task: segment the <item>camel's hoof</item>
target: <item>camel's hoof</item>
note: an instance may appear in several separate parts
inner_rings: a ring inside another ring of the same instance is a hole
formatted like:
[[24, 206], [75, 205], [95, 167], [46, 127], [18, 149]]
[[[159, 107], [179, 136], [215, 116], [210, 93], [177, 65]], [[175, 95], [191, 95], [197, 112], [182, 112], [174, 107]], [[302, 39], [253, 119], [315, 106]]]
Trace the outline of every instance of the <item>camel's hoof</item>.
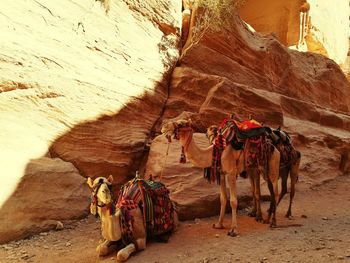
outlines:
[[233, 237], [239, 236], [238, 235], [238, 234], [235, 230], [231, 229], [232, 230], [228, 231], [227, 235]]
[[270, 228], [276, 228], [277, 226], [276, 222], [274, 221], [272, 221], [270, 225]]
[[252, 211], [248, 213], [248, 216], [252, 217], [256, 217], [256, 211]]
[[222, 224], [217, 224], [215, 223], [211, 226], [215, 229], [223, 229], [224, 228]]
[[262, 216], [260, 215], [261, 216], [256, 216], [255, 220], [258, 222], [263, 223], [264, 223], [264, 220]]
[[129, 257], [130, 256], [126, 253], [122, 251], [119, 251], [117, 254], [117, 260], [122, 262], [127, 260]]

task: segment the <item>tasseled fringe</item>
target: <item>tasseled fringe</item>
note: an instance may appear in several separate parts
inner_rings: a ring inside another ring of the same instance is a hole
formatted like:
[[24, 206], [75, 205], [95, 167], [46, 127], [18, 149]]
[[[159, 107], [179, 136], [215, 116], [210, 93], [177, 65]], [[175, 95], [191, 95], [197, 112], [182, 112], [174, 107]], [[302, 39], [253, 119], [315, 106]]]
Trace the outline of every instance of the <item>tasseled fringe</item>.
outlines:
[[213, 148], [213, 153], [212, 166], [210, 167], [204, 168], [204, 178], [208, 180], [210, 182], [214, 182], [216, 181], [219, 186], [220, 184], [221, 164], [221, 159], [222, 149], [218, 148], [215, 144]]
[[183, 145], [182, 148], [180, 160], [179, 162], [182, 163], [186, 163], [186, 158], [184, 150], [184, 149]]

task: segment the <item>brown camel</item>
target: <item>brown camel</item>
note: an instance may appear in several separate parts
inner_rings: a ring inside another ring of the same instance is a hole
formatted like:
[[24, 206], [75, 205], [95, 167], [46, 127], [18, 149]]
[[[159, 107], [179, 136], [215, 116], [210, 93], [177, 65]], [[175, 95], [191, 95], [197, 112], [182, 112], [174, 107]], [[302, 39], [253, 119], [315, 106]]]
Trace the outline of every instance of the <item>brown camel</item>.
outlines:
[[[256, 218], [256, 221], [261, 222], [269, 223], [271, 218], [271, 222], [270, 226], [272, 227], [276, 226], [276, 212], [278, 197], [278, 184], [279, 172], [280, 154], [271, 144], [271, 153], [269, 157], [266, 157], [265, 165], [261, 164], [258, 162], [254, 165], [248, 165], [248, 154], [254, 150], [257, 155], [257, 148], [253, 140], [244, 139], [240, 141], [243, 147], [243, 143], [244, 145], [243, 158], [244, 156], [244, 170], [246, 171], [250, 181], [253, 200], [253, 210], [248, 214], [251, 216]], [[265, 220], [263, 220], [261, 209], [260, 195], [260, 173], [268, 184], [268, 188], [271, 196], [270, 207], [268, 213], [268, 218]], [[212, 124], [207, 130], [207, 135], [211, 143], [218, 133], [218, 127]], [[237, 142], [235, 146], [240, 147]]]
[[284, 196], [287, 192], [287, 186], [288, 176], [290, 176], [291, 183], [290, 192], [290, 196], [289, 207], [285, 216], [285, 217], [289, 218], [293, 215], [291, 209], [293, 200], [295, 193], [295, 186], [298, 179], [299, 168], [301, 159], [301, 153], [295, 149], [287, 132], [281, 131], [279, 127], [278, 129], [269, 131], [270, 137], [273, 143], [280, 152], [281, 154], [280, 170], [281, 186], [281, 191], [277, 205], [279, 204]]
[[[221, 157], [221, 164], [222, 172], [220, 175], [220, 215], [217, 223], [212, 225], [215, 228], [220, 229], [224, 228], [223, 225], [225, 210], [227, 202], [226, 183], [226, 178], [230, 194], [230, 203], [232, 211], [232, 218], [230, 230], [228, 231], [228, 235], [235, 236], [238, 234], [237, 219], [237, 203], [236, 180], [238, 174], [243, 171], [243, 156], [241, 150], [236, 150], [231, 147], [226, 147], [223, 151]], [[210, 146], [204, 149], [198, 147], [193, 138], [193, 131], [190, 121], [182, 120], [170, 121], [164, 125], [161, 130], [163, 134], [170, 138], [173, 134], [176, 139], [178, 139], [184, 148], [184, 152], [188, 160], [197, 167], [206, 168], [212, 166], [213, 145]]]

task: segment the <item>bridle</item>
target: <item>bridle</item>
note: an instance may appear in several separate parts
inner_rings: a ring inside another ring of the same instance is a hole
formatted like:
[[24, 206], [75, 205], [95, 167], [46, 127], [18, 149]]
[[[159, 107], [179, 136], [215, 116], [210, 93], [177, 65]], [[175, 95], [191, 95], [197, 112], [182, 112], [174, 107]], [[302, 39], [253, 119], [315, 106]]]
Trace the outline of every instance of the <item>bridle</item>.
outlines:
[[[113, 196], [112, 185], [110, 185], [103, 181], [103, 179], [100, 179], [100, 180], [96, 186], [94, 187], [91, 198], [91, 205], [93, 205], [102, 208], [108, 206], [110, 206], [107, 208], [111, 209], [111, 213], [112, 212], [114, 211], [113, 207]], [[107, 204], [106, 203], [102, 203], [97, 196], [98, 193], [100, 189], [103, 184], [106, 184], [110, 192], [111, 198], [111, 202]], [[94, 215], [97, 217], [98, 212]]]
[[[184, 126], [181, 124], [173, 123], [174, 132], [173, 137], [175, 140], [179, 140], [180, 138], [179, 133], [182, 132], [189, 132], [189, 133], [185, 141], [185, 143], [184, 148], [186, 152], [192, 140], [193, 130], [193, 129], [190, 124], [185, 124], [185, 126]], [[171, 142], [171, 136], [169, 135], [167, 135], [168, 142]]]

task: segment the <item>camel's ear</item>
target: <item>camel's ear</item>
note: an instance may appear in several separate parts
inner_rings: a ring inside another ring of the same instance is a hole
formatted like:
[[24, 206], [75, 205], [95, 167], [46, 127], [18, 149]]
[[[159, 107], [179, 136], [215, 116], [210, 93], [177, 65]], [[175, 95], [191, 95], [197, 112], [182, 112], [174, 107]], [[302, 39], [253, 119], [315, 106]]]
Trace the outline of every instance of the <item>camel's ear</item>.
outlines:
[[108, 179], [107, 179], [109, 183], [112, 183], [114, 179], [113, 176], [114, 175], [109, 175]]
[[87, 183], [91, 189], [92, 187], [93, 189], [93, 180], [89, 177], [88, 176]]
[[192, 126], [192, 119], [190, 117], [188, 120], [189, 125]]

